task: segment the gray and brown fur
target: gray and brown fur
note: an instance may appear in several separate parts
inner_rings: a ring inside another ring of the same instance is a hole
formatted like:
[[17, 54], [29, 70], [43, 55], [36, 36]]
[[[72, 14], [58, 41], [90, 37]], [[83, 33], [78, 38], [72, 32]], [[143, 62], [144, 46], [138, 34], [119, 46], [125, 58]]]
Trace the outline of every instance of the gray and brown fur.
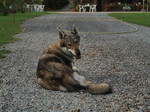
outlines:
[[72, 92], [75, 91], [79, 91], [88, 92], [92, 94], [104, 94], [110, 92], [111, 88], [110, 89], [110, 85], [104, 83], [98, 84], [91, 84], [85, 83], [85, 78], [77, 73], [73, 68], [72, 66], [73, 58], [76, 57], [77, 59], [81, 58], [81, 54], [79, 49], [80, 37], [78, 34], [78, 32], [77, 28], [73, 25], [71, 31], [72, 32], [68, 35], [65, 34], [62, 30], [58, 29], [59, 33], [59, 39], [57, 43], [49, 46], [49, 47], [45, 49], [43, 54], [39, 60], [37, 71], [38, 84], [39, 84], [46, 89], [50, 90], [61, 91], [68, 91]]

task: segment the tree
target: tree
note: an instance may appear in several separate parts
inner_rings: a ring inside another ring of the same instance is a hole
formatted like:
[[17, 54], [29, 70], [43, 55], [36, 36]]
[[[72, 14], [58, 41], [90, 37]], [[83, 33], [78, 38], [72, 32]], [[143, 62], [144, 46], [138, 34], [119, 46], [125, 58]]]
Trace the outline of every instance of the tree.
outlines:
[[71, 0], [72, 8], [76, 8], [77, 4], [78, 4], [78, 0]]
[[147, 3], [147, 11], [149, 11], [150, 1], [150, 0], [148, 0]]
[[0, 0], [0, 8], [2, 12], [3, 15], [5, 16], [9, 14], [9, 7], [11, 3], [10, 0]]
[[44, 0], [45, 10], [52, 9], [57, 10], [55, 9], [60, 9], [61, 8], [67, 4], [68, 4], [68, 0]]

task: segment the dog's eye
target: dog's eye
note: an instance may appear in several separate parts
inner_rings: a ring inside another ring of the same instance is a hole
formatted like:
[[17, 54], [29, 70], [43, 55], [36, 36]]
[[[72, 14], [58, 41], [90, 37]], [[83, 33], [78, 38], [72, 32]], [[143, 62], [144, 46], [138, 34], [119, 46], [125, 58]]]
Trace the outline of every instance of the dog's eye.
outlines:
[[76, 40], [73, 41], [77, 44], [78, 44], [78, 41]]
[[71, 46], [71, 43], [68, 43], [67, 46]]

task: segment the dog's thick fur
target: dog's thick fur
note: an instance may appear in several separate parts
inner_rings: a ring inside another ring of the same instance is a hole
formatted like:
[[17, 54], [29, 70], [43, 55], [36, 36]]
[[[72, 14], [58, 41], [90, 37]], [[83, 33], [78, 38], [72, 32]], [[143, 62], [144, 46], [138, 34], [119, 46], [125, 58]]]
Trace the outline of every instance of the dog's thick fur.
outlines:
[[63, 91], [79, 91], [88, 92], [92, 94], [104, 94], [110, 92], [111, 88], [110, 89], [110, 85], [104, 83], [98, 84], [93, 84], [85, 83], [85, 79], [84, 77], [79, 75], [72, 67], [72, 62], [74, 57], [76, 57], [78, 60], [81, 56], [81, 54], [79, 48], [80, 36], [78, 35], [78, 31], [76, 27], [73, 25], [71, 30], [71, 34], [67, 35], [61, 30], [59, 28], [59, 39], [57, 43], [49, 46], [49, 47], [45, 49], [43, 54], [40, 59], [38, 64], [37, 73], [38, 83], [43, 87], [50, 90]]

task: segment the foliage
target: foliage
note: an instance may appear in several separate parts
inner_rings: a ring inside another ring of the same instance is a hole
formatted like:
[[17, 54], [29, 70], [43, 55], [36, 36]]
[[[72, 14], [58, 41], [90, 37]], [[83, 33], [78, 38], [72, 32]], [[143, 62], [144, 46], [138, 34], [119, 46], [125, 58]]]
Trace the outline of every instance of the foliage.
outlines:
[[9, 1], [11, 0], [0, 0], [0, 10], [4, 16], [8, 15], [9, 13], [9, 6], [11, 2]]
[[4, 58], [7, 57], [3, 54], [10, 53], [10, 51], [6, 50], [1, 50], [0, 53], [0, 58]]
[[24, 2], [26, 2], [28, 4], [42, 4], [44, 0], [35, 0], [33, 3], [33, 0], [24, 0]]
[[95, 0], [76, 0], [80, 3], [78, 4], [92, 4], [97, 1]]
[[[14, 0], [12, 3], [13, 7], [14, 5], [14, 10], [17, 11], [24, 13], [25, 11], [24, 0]], [[12, 11], [12, 10], [11, 9], [11, 11]]]
[[[2, 15], [6, 15], [5, 16], [9, 14], [9, 12], [13, 12], [13, 7], [16, 13], [17, 10], [18, 11], [24, 13], [25, 11], [25, 5], [24, 4], [25, 2], [29, 4], [33, 4], [32, 0], [0, 0], [0, 12], [2, 12]], [[43, 0], [35, 0], [35, 4], [42, 4]]]
[[48, 8], [56, 10], [57, 9], [59, 9], [63, 7], [68, 4], [68, 0], [44, 0], [45, 7], [46, 11]]
[[150, 27], [150, 22], [149, 17], [150, 19], [150, 13], [112, 13], [108, 14], [108, 15], [116, 18], [124, 21], [132, 23], [141, 25]]
[[33, 4], [32, 0], [24, 0], [24, 2], [26, 2], [28, 4], [32, 5]]
[[10, 10], [12, 13], [13, 7], [16, 13], [17, 10], [18, 11], [19, 11], [23, 12], [24, 8], [24, 5], [23, 0], [0, 0], [0, 8], [3, 16], [4, 15], [5, 16], [9, 14]]
[[[12, 42], [16, 40], [19, 40], [13, 37], [13, 36], [18, 33], [22, 31], [21, 28], [20, 23], [21, 25], [23, 21], [27, 19], [43, 15], [48, 14], [50, 13], [42, 12], [28, 12], [24, 14], [20, 13], [16, 13], [15, 15], [15, 19], [16, 23], [14, 25], [13, 21], [13, 17], [12, 16], [14, 15], [10, 14], [7, 16], [0, 16], [0, 46], [7, 43]], [[3, 50], [4, 51], [0, 51], [0, 57], [4, 57], [3, 54], [7, 52]]]
[[109, 5], [105, 5], [104, 7], [104, 11], [108, 11], [109, 9]]
[[78, 0], [71, 0], [72, 8], [76, 8], [77, 4], [78, 4]]
[[42, 4], [43, 2], [43, 0], [36, 0], [34, 4]]

